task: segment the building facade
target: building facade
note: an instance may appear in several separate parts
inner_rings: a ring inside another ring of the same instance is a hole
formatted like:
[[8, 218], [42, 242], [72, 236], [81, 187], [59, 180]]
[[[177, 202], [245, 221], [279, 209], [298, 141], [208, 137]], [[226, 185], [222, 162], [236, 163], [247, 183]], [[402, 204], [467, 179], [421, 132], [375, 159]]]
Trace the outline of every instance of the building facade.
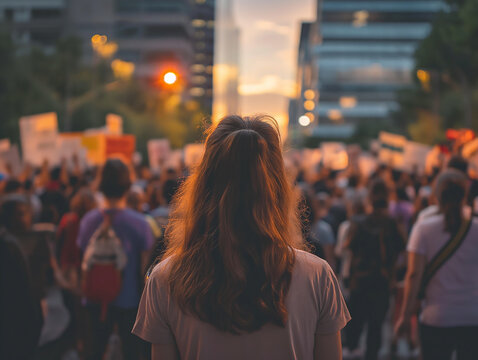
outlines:
[[[446, 9], [445, 2], [438, 0], [382, 0], [378, 1], [346, 0], [318, 0], [318, 42], [312, 45], [311, 50], [318, 76], [317, 84], [312, 88], [317, 93], [313, 103], [307, 103], [304, 94], [309, 89], [301, 88], [297, 100], [307, 108], [299, 107], [296, 117], [306, 111], [313, 111], [315, 118], [314, 133], [320, 134], [320, 125], [355, 124], [361, 120], [370, 120], [383, 121], [389, 119], [391, 112], [397, 108], [397, 90], [411, 84], [415, 65], [413, 57], [417, 45], [429, 33], [435, 13]], [[299, 62], [299, 69], [305, 66]]]
[[45, 48], [47, 50], [53, 49], [56, 43], [62, 34], [66, 23], [66, 4], [65, 0], [0, 0], [0, 23], [4, 29], [10, 33], [14, 41], [18, 44], [28, 46], [32, 44]]

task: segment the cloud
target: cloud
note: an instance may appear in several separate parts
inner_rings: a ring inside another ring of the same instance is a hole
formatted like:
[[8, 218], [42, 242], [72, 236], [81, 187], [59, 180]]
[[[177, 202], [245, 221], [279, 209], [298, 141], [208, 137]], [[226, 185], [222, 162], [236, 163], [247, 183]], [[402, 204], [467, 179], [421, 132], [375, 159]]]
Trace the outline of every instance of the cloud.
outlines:
[[276, 75], [266, 75], [261, 78], [256, 82], [248, 82], [241, 79], [240, 83], [239, 90], [240, 95], [249, 95], [270, 93], [284, 95], [282, 96], [290, 97], [294, 96], [296, 91], [296, 85], [295, 81], [284, 79]]

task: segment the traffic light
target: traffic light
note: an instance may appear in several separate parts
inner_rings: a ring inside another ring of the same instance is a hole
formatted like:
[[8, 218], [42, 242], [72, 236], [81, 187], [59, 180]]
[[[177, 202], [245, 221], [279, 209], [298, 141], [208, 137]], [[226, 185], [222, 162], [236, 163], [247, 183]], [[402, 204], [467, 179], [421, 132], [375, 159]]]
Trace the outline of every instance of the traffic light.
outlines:
[[172, 85], [176, 83], [178, 79], [178, 77], [176, 73], [171, 71], [168, 72], [163, 75], [163, 79], [164, 83], [169, 84], [167, 85]]

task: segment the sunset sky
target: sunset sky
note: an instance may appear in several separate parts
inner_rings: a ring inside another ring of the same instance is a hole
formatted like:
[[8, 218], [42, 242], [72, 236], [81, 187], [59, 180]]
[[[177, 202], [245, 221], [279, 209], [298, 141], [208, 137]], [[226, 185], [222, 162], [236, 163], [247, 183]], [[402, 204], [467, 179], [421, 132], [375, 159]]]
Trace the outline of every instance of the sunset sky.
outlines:
[[268, 113], [280, 118], [287, 117], [288, 105], [287, 97], [293, 95], [296, 72], [296, 62], [299, 34], [301, 21], [310, 21], [315, 19], [316, 0], [234, 0], [235, 20], [241, 32], [240, 67], [240, 81], [241, 109], [243, 114], [259, 113]]

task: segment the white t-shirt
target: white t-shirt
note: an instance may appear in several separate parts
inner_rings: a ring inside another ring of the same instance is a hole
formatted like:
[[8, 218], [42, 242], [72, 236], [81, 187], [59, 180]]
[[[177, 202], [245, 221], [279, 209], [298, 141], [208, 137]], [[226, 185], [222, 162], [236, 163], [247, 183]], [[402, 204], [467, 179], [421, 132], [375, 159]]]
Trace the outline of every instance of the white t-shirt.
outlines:
[[298, 250], [286, 302], [288, 317], [285, 327], [269, 324], [254, 332], [237, 335], [223, 332], [191, 315], [183, 312], [169, 292], [167, 259], [158, 264], [147, 281], [139, 307], [136, 321], [132, 333], [153, 344], [163, 344], [176, 343], [182, 359], [206, 360], [240, 360], [244, 359], [253, 360], [271, 359], [278, 360], [312, 360], [316, 333], [325, 334], [335, 333], [343, 328], [351, 318], [334, 274], [329, 265], [323, 260], [311, 254]]
[[[444, 263], [431, 279], [427, 286], [420, 321], [427, 325], [445, 327], [478, 325], [478, 219], [473, 219], [469, 232], [463, 242], [453, 255]], [[416, 223], [412, 230], [407, 248], [408, 251], [424, 255], [428, 263], [449, 240], [451, 235], [444, 231], [444, 215], [438, 214], [424, 219]]]
[[[421, 211], [418, 215], [416, 223], [417, 222], [419, 222], [423, 220], [436, 215], [440, 213], [440, 210], [438, 205], [431, 205]], [[464, 214], [465, 216], [470, 217], [472, 213], [472, 209], [467, 205], [466, 204], [463, 208]]]

